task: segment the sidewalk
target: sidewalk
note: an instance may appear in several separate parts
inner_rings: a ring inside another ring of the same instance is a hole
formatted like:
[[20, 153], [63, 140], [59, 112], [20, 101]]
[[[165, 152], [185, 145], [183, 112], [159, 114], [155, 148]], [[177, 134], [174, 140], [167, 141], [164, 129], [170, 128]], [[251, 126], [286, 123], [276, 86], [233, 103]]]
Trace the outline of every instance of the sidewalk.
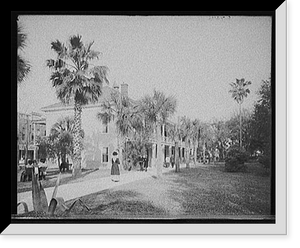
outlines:
[[[129, 172], [122, 174], [121, 172], [120, 181], [118, 182], [113, 182], [110, 177], [105, 177], [94, 179], [90, 179], [75, 183], [60, 185], [58, 189], [56, 197], [62, 197], [66, 201], [78, 198], [87, 195], [108, 189], [129, 183], [156, 175], [156, 168], [152, 168], [146, 172], [137, 171]], [[33, 210], [32, 195], [32, 191], [20, 193], [17, 196], [17, 202], [24, 202], [27, 204], [29, 212]], [[49, 205], [49, 201], [50, 202], [54, 188], [53, 186], [49, 188], [44, 188], [47, 199]], [[169, 169], [163, 168], [163, 173], [171, 170]], [[18, 214], [22, 213], [18, 208]]]

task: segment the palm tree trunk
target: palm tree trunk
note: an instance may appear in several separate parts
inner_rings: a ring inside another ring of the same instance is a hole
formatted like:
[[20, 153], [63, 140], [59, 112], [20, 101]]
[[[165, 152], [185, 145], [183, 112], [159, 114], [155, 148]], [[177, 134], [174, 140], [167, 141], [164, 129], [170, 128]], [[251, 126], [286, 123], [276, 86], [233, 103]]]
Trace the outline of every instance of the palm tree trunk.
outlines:
[[194, 164], [196, 167], [197, 157], [198, 144], [197, 140], [194, 145]]
[[57, 159], [58, 167], [60, 170], [60, 156], [58, 154]]
[[162, 178], [162, 171], [163, 163], [162, 158], [161, 139], [161, 125], [159, 124], [157, 124], [156, 134], [157, 142], [157, 163], [156, 161], [157, 176], [158, 178]]
[[127, 154], [128, 156], [127, 145], [127, 136], [126, 136], [122, 138], [124, 139], [122, 140], [124, 140], [122, 144], [122, 149], [124, 152], [122, 153], [123, 163], [124, 164], [123, 169], [124, 167], [124, 165], [126, 170], [127, 170], [131, 167], [130, 166], [128, 162], [128, 159]]
[[20, 160], [19, 155], [19, 137], [17, 137], [17, 169], [19, 169], [19, 158]]
[[203, 164], [207, 163], [206, 162], [206, 146], [204, 142], [203, 149]]
[[240, 133], [240, 149], [242, 146], [242, 124], [241, 109], [241, 103], [239, 103], [239, 121], [240, 131], [239, 129]]
[[149, 169], [152, 168], [153, 168], [153, 159], [154, 161], [153, 156], [153, 151], [154, 151], [153, 147], [153, 143], [150, 143], [149, 153], [148, 156], [149, 154], [148, 161], [148, 165]]
[[82, 106], [77, 102], [75, 102], [74, 111], [75, 111], [74, 116], [75, 125], [74, 138], [74, 148], [73, 165], [73, 169], [72, 173], [73, 177], [77, 177], [77, 176], [81, 175], [81, 120]]
[[187, 146], [185, 146], [186, 159], [185, 157], [186, 161], [186, 168], [190, 168], [190, 164], [189, 166], [190, 160], [190, 144], [189, 141]]
[[178, 141], [175, 141], [175, 155], [174, 153], [175, 157], [175, 172], [180, 172], [180, 168], [179, 157], [179, 150]]

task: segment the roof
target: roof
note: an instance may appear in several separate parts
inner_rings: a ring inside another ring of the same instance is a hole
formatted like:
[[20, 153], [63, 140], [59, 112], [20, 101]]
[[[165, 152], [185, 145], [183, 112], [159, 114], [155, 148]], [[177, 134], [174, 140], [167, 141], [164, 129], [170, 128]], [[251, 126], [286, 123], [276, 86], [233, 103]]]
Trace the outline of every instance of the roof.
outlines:
[[[98, 106], [106, 100], [110, 99], [111, 93], [115, 92], [119, 92], [120, 93], [119, 91], [108, 86], [104, 86], [102, 89], [102, 93], [97, 102], [95, 103], [88, 104], [83, 106], [83, 108], [100, 107]], [[63, 110], [73, 109], [74, 107], [74, 101], [72, 101], [68, 104], [65, 104], [61, 102], [58, 102], [41, 108], [41, 111], [48, 112]], [[136, 102], [134, 100], [130, 99], [132, 102]]]

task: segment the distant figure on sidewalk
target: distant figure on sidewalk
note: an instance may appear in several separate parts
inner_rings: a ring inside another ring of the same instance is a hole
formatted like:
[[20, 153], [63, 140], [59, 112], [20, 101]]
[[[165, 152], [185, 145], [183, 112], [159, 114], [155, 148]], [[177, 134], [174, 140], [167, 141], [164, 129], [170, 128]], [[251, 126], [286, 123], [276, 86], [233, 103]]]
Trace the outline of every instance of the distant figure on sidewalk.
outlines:
[[170, 165], [170, 157], [167, 156], [165, 159], [165, 166], [167, 169]]
[[36, 160], [33, 160], [33, 164], [34, 172], [35, 177], [38, 178], [39, 174], [39, 166]]
[[112, 158], [111, 176], [112, 181], [117, 182], [120, 180], [120, 173], [119, 166], [120, 162], [118, 156], [118, 154], [115, 150], [112, 155], [113, 155]]
[[170, 161], [171, 159], [171, 164], [172, 168], [174, 168], [175, 160], [174, 155], [172, 155]]
[[140, 171], [144, 171], [144, 160], [143, 156], [139, 156], [138, 158], [138, 162], [140, 166]]
[[148, 164], [148, 156], [146, 155], [144, 156], [143, 157], [144, 171], [147, 172]]

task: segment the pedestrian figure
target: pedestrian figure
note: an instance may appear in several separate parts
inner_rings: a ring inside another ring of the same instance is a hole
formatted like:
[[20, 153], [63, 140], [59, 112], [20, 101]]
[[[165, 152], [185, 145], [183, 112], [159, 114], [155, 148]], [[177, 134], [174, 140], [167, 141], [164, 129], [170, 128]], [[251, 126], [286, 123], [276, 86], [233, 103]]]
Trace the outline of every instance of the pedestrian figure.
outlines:
[[145, 172], [147, 172], [148, 163], [147, 158], [147, 157], [145, 154], [142, 159], [143, 159], [143, 167]]
[[143, 156], [139, 156], [138, 161], [138, 162], [140, 166], [140, 171], [144, 171], [144, 161]]
[[165, 166], [167, 169], [170, 165], [170, 157], [166, 157], [165, 160]]
[[171, 164], [172, 168], [174, 168], [175, 160], [174, 155], [172, 155], [171, 158]]
[[111, 176], [112, 181], [117, 182], [120, 180], [120, 173], [119, 166], [120, 162], [118, 156], [118, 154], [115, 150], [112, 155], [113, 155], [112, 158]]
[[36, 160], [33, 160], [33, 164], [34, 172], [35, 177], [38, 178], [39, 174], [39, 168], [38, 164]]

